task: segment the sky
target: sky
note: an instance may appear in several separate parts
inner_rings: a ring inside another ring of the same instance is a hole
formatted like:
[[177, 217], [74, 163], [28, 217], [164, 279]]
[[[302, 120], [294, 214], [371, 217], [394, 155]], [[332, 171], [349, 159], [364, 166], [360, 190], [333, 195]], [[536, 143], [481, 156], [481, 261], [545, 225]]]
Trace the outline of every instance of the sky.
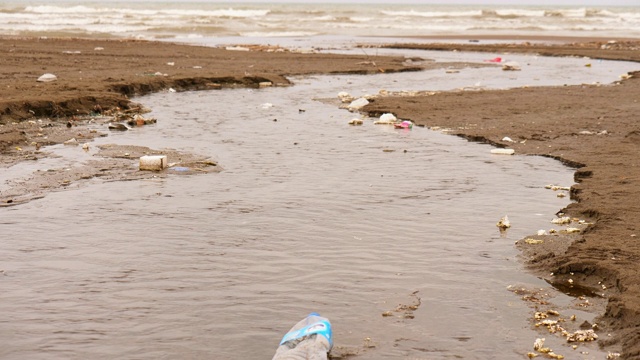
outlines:
[[257, 3], [274, 2], [319, 3], [317, 2], [336, 3], [392, 3], [415, 4], [458, 4], [481, 5], [536, 5], [543, 6], [547, 5], [570, 6], [629, 6], [640, 7], [640, 0], [395, 0], [397, 1], [389, 0], [279, 0], [237, 0], [229, 2], [253, 2]]

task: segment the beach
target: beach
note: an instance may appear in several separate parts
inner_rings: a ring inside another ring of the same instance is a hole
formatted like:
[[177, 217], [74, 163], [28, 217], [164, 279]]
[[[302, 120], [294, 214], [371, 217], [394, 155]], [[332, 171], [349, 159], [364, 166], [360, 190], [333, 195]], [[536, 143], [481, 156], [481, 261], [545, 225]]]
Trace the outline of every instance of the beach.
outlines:
[[[551, 157], [575, 169], [575, 182], [570, 191], [572, 202], [566, 209], [557, 209], [567, 216], [586, 220], [591, 224], [569, 244], [550, 241], [534, 247], [519, 241], [523, 262], [538, 276], [563, 289], [571, 279], [571, 286], [590, 294], [603, 294], [607, 310], [598, 316], [599, 334], [613, 333], [612, 337], [602, 336], [599, 341], [604, 346], [620, 347], [623, 359], [640, 359], [640, 289], [637, 278], [640, 249], [637, 240], [639, 222], [637, 181], [640, 177], [636, 152], [640, 138], [636, 120], [640, 90], [640, 80], [632, 74], [614, 84], [589, 84], [558, 87], [529, 87], [513, 89], [445, 92], [407, 97], [379, 96], [361, 110], [374, 118], [389, 111], [402, 119], [478, 142], [514, 149], [517, 154]], [[135, 96], [164, 91], [206, 90], [223, 91], [228, 88], [258, 88], [262, 86], [291, 86], [285, 76], [320, 74], [369, 74], [421, 70], [424, 66], [409, 66], [402, 57], [358, 56], [301, 53], [262, 47], [247, 49], [225, 49], [131, 40], [14, 38], [0, 39], [4, 75], [0, 81], [0, 150], [0, 164], [7, 166], [41, 160], [47, 156], [39, 147], [60, 143], [75, 135], [88, 141], [101, 133], [86, 131], [87, 117], [132, 109], [138, 114]], [[391, 47], [465, 51], [484, 51], [498, 54], [513, 53], [536, 53], [541, 55], [585, 57], [584, 64], [602, 59], [640, 61], [638, 50], [640, 43], [631, 41], [608, 42], [604, 40], [553, 46], [518, 42], [499, 45], [465, 44], [412, 44], [399, 40]], [[31, 190], [0, 198], [3, 206], [12, 206], [28, 202], [42, 192]], [[46, 73], [56, 74], [58, 81], [37, 83], [36, 78]], [[40, 186], [54, 192], [64, 187], [65, 183], [50, 183]], [[45, 118], [48, 127], [36, 121]]]

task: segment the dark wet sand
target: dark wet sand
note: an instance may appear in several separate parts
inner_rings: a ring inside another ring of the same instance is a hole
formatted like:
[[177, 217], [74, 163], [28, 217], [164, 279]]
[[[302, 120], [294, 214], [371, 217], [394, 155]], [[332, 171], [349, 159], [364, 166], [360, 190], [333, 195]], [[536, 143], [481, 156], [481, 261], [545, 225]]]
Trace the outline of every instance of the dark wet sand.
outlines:
[[[613, 337], [601, 336], [601, 344], [621, 344], [624, 359], [640, 359], [640, 246], [638, 229], [640, 224], [640, 171], [638, 157], [640, 146], [640, 126], [637, 122], [640, 108], [640, 78], [632, 77], [616, 84], [605, 86], [532, 87], [503, 91], [485, 91], [438, 93], [430, 96], [378, 98], [363, 110], [372, 115], [388, 112], [426, 126], [450, 128], [453, 133], [469, 139], [512, 148], [518, 153], [553, 157], [575, 167], [577, 184], [570, 190], [574, 203], [562, 210], [566, 215], [594, 222], [566, 250], [549, 246], [523, 247], [525, 260], [541, 277], [562, 285], [571, 276], [575, 286], [582, 286], [607, 295], [608, 305], [599, 322], [602, 334], [613, 333]], [[172, 88], [177, 90], [214, 89], [239, 86], [257, 87], [268, 81], [275, 86], [288, 84], [285, 75], [324, 73], [373, 73], [383, 71], [411, 71], [417, 69], [403, 65], [402, 58], [308, 54], [287, 52], [239, 51], [139, 41], [3, 38], [0, 42], [2, 69], [0, 87], [0, 167], [26, 160], [37, 161], [39, 155], [36, 146], [58, 143], [83, 129], [82, 115], [135, 107], [128, 97]], [[640, 61], [640, 42], [626, 40], [610, 43], [602, 39], [591, 42], [543, 45], [522, 38], [512, 44], [493, 45], [482, 42], [450, 44], [405, 44], [399, 39], [394, 47], [442, 50], [531, 53], [553, 56], [585, 56], [593, 58]], [[51, 118], [53, 127], [45, 129], [28, 121], [44, 117]], [[58, 78], [56, 82], [40, 83], [35, 80], [44, 73], [54, 73]], [[43, 132], [63, 133], [43, 141]], [[11, 201], [4, 194], [0, 194], [0, 202]], [[502, 142], [506, 135], [517, 143]]]

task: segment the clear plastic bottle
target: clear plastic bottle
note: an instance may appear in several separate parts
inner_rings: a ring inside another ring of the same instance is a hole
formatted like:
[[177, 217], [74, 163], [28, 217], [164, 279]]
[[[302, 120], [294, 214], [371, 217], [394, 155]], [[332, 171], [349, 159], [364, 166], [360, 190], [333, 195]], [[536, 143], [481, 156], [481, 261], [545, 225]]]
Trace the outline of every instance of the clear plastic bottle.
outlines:
[[327, 360], [327, 355], [333, 345], [332, 331], [330, 321], [314, 312], [309, 314], [306, 318], [302, 320], [292, 327], [290, 331], [284, 336], [272, 360]]

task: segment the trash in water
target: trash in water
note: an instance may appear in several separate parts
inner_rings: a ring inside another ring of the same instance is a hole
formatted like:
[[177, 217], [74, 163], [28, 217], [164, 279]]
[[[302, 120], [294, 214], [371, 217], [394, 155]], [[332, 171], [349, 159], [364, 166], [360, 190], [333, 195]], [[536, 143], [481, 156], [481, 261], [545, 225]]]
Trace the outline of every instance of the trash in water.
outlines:
[[394, 128], [399, 128], [410, 129], [413, 127], [413, 123], [409, 121], [401, 121], [403, 122], [394, 124]]
[[504, 216], [504, 217], [499, 220], [496, 224], [496, 226], [500, 228], [500, 230], [506, 230], [506, 229], [511, 227], [511, 225], [507, 215]]
[[390, 113], [385, 113], [380, 116], [379, 120], [375, 121], [374, 124], [391, 125], [395, 124], [398, 120], [395, 115], [394, 115]]
[[138, 114], [137, 114], [132, 117], [134, 118], [127, 121], [127, 124], [131, 126], [141, 126], [146, 125], [153, 124], [157, 123], [157, 119], [153, 118], [145, 118]]
[[361, 125], [363, 124], [363, 120], [359, 119], [353, 119], [349, 121], [349, 125]]
[[139, 165], [139, 170], [145, 170], [156, 171], [163, 170], [167, 165], [167, 155], [146, 155], [141, 157], [140, 156]]
[[304, 359], [325, 360], [333, 345], [333, 341], [331, 325], [328, 319], [321, 317], [318, 313], [312, 312], [305, 318], [292, 327], [288, 333], [283, 337], [272, 360], [287, 359]]
[[498, 63], [502, 62], [502, 58], [501, 57], [497, 57], [492, 59], [486, 60], [485, 61], [485, 62], [489, 62]]
[[514, 149], [501, 148], [497, 148], [499, 149], [493, 149], [489, 152], [491, 152], [491, 154], [505, 155], [512, 155], [516, 152], [515, 151]]
[[36, 80], [39, 82], [50, 82], [55, 81], [57, 80], [57, 76], [53, 74], [49, 73], [46, 73], [42, 75]]

